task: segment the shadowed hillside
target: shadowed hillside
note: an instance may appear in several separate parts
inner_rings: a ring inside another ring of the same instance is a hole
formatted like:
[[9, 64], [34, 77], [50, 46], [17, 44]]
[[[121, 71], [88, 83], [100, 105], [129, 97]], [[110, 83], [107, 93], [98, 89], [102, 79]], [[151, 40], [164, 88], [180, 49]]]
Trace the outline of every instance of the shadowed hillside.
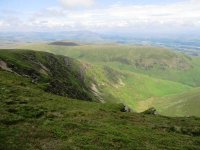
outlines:
[[95, 100], [89, 86], [86, 82], [84, 66], [79, 62], [75, 60], [68, 57], [61, 56], [57, 56], [49, 53], [42, 52], [38, 52], [22, 50], [0, 50], [0, 61], [1, 59], [0, 67], [5, 70], [18, 74], [26, 78], [31, 78], [32, 83], [40, 85], [43, 90], [62, 96], [67, 96], [72, 98], [76, 98], [86, 100]]

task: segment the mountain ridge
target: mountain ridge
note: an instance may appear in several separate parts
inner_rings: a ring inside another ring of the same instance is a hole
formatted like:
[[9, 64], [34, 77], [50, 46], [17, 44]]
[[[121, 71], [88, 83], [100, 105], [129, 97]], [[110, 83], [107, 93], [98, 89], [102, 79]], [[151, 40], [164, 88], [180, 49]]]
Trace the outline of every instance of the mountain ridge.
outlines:
[[85, 81], [84, 74], [84, 69], [79, 62], [72, 59], [68, 57], [61, 56], [57, 56], [50, 53], [41, 52], [37, 52], [25, 50], [1, 50], [0, 53], [1, 62], [4, 64], [4, 70], [6, 65], [8, 71], [14, 72], [25, 77], [30, 77], [33, 83], [38, 83], [43, 85], [44, 90], [59, 95], [64, 96], [68, 96], [72, 98], [77, 98], [87, 100], [92, 100], [92, 93], [89, 93], [90, 89], [89, 89], [88, 85], [85, 84], [84, 79]]
[[178, 82], [192, 86], [196, 87], [200, 86], [200, 77], [195, 75], [200, 73], [200, 66], [199, 68], [200, 61], [200, 57], [193, 57], [177, 52], [172, 51], [171, 49], [158, 47], [148, 46], [134, 45], [110, 44], [83, 44], [79, 46], [73, 47], [54, 46], [46, 44], [33, 44], [29, 45], [19, 46], [19, 48], [26, 48], [36, 50], [51, 52], [55, 54], [63, 55], [71, 57], [79, 60], [88, 62], [93, 64], [97, 64], [106, 65], [113, 68], [126, 71], [136, 72], [141, 74], [145, 74], [157, 78]]

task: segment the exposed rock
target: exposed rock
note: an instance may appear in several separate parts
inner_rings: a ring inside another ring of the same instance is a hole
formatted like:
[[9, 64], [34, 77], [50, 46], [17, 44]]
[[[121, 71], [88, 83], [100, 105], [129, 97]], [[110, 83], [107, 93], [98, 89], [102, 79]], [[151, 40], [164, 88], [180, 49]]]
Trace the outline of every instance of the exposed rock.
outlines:
[[12, 72], [12, 71], [7, 65], [7, 63], [1, 60], [0, 61], [0, 68], [4, 70]]
[[39, 63], [40, 67], [41, 67], [40, 72], [41, 74], [48, 75], [50, 71], [49, 70], [48, 68], [41, 63]]
[[132, 109], [125, 105], [123, 105], [122, 109], [121, 107], [121, 112], [132, 112]]
[[143, 112], [143, 114], [156, 115], [158, 115], [159, 114], [155, 108], [153, 107], [151, 108], [150, 108], [147, 110]]
[[98, 99], [101, 103], [105, 103], [106, 102], [102, 99], [100, 91], [97, 89], [96, 85], [92, 83], [91, 85], [91, 89], [93, 93]]

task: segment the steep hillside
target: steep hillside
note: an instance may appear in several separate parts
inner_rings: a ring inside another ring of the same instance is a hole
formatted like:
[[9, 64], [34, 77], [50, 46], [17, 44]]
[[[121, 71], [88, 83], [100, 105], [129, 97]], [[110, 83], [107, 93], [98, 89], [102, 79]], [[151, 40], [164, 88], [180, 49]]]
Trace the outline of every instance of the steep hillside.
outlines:
[[168, 49], [156, 47], [146, 46], [122, 45], [117, 44], [97, 45], [83, 45], [74, 47], [58, 46], [54, 46], [46, 44], [34, 44], [20, 47], [51, 52], [68, 56], [81, 60], [87, 61], [91, 63], [106, 65], [112, 67], [116, 69], [129, 71], [137, 73], [144, 74], [157, 78], [178, 82], [192, 86], [196, 87], [200, 86], [200, 76], [197, 75], [200, 74], [200, 59], [198, 58], [190, 57], [183, 54], [177, 53], [172, 51]]
[[76, 98], [86, 100], [94, 100], [95, 98], [91, 92], [90, 87], [87, 83], [85, 76], [85, 69], [83, 65], [79, 62], [73, 59], [66, 57], [53, 55], [53, 54], [42, 52], [38, 52], [22, 50], [0, 50], [0, 68], [20, 75], [32, 79], [32, 83], [40, 85], [41, 89], [61, 96], [67, 96], [72, 98]]
[[141, 101], [140, 100], [138, 109], [142, 111], [147, 109], [153, 106], [154, 107], [162, 114], [164, 115], [175, 116], [200, 116], [200, 110], [199, 112], [200, 104], [200, 88], [196, 88], [196, 89], [189, 90], [189, 91], [184, 93], [171, 96], [166, 96], [162, 98], [151, 98], [144, 101]]
[[185, 118], [173, 118], [144, 114], [120, 112], [124, 109], [124, 106], [119, 104], [103, 104], [99, 103], [75, 100], [44, 92], [38, 84], [33, 84], [31, 78], [26, 78], [10, 71], [0, 70], [0, 149], [5, 150], [31, 150], [40, 149], [44, 150], [83, 149], [119, 149], [154, 150], [178, 150], [189, 149], [198, 150], [200, 146], [200, 119], [195, 117]]

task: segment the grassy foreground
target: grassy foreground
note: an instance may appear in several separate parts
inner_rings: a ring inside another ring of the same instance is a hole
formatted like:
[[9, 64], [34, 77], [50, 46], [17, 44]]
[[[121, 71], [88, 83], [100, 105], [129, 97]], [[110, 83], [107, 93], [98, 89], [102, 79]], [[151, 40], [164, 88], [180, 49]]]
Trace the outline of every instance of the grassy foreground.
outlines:
[[121, 112], [122, 105], [118, 104], [103, 104], [92, 102], [73, 100], [45, 92], [39, 88], [37, 84], [33, 84], [29, 78], [25, 79], [24, 77], [5, 71], [0, 70], [0, 149], [11, 150], [32, 150], [39, 149], [46, 150], [55, 149], [59, 150], [74, 149], [112, 149], [161, 150], [198, 150], [200, 147], [200, 119], [195, 117], [185, 118], [173, 118], [142, 114]]

